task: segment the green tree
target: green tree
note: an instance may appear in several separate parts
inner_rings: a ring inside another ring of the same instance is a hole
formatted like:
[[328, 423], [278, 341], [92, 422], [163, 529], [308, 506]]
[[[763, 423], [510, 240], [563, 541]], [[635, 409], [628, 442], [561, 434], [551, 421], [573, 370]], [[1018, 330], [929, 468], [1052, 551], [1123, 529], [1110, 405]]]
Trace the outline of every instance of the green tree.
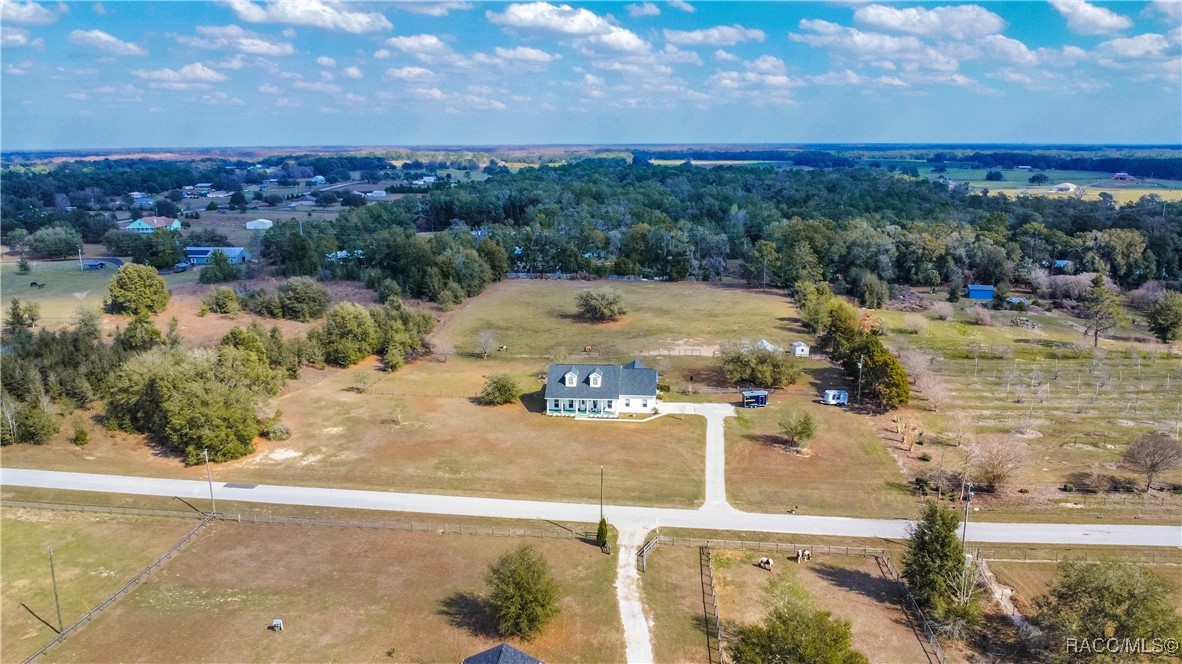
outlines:
[[812, 415], [804, 411], [794, 411], [785, 412], [780, 418], [779, 425], [782, 433], [794, 447], [801, 448], [807, 447], [809, 442], [815, 437], [817, 430], [816, 423]]
[[518, 636], [529, 639], [538, 634], [548, 622], [558, 615], [561, 591], [542, 555], [527, 545], [523, 545], [514, 551], [500, 558], [498, 562], [491, 566], [486, 579], [490, 589], [489, 604], [496, 622], [498, 632], [503, 636]]
[[729, 648], [729, 660], [735, 664], [799, 663], [804, 664], [865, 664], [869, 662], [866, 656], [853, 649], [851, 623], [847, 620], [834, 619], [829, 612], [814, 610], [807, 601], [790, 601], [775, 607], [762, 623], [737, 627]]
[[721, 366], [724, 374], [729, 382], [762, 387], [774, 387], [793, 384], [801, 377], [801, 371], [789, 356], [782, 352], [760, 348], [752, 348], [744, 344], [729, 343], [723, 345]]
[[508, 272], [510, 267], [508, 256], [503, 246], [491, 238], [484, 238], [478, 246], [478, 252], [480, 256], [488, 266], [493, 279], [496, 280], [502, 279]]
[[1130, 654], [1126, 659], [1104, 652], [1067, 652], [1069, 639], [1078, 643], [1114, 639], [1122, 643], [1128, 640], [1179, 639], [1182, 635], [1182, 620], [1175, 613], [1176, 604], [1170, 584], [1143, 565], [1113, 560], [1087, 562], [1070, 560], [1060, 563], [1057, 575], [1047, 593], [1034, 601], [1037, 611], [1036, 621], [1046, 635], [1044, 642], [1049, 660], [1057, 662], [1092, 662], [1139, 661]]
[[1047, 183], [1049, 181], [1049, 177], [1043, 173], [1036, 173], [1029, 178], [1028, 181], [1031, 184], [1039, 185]]
[[17, 444], [31, 444], [40, 445], [45, 443], [59, 430], [60, 424], [57, 418], [47, 412], [40, 403], [32, 404], [15, 400], [12, 396], [6, 393], [0, 393], [0, 445]]
[[59, 226], [49, 226], [38, 230], [29, 237], [27, 242], [30, 253], [36, 258], [61, 258], [76, 255], [83, 243], [81, 235], [72, 228]]
[[37, 311], [39, 316], [39, 306], [34, 303], [23, 303], [16, 298], [12, 298], [4, 323], [4, 326], [15, 332], [30, 327], [34, 324], [36, 319], [31, 314], [34, 307], [37, 307]]
[[27, 275], [31, 273], [31, 266], [28, 260], [22, 255], [18, 261], [17, 275]]
[[374, 353], [378, 342], [378, 332], [373, 320], [368, 311], [360, 305], [350, 302], [341, 302], [327, 312], [324, 329], [325, 343], [325, 361], [333, 365], [347, 367]]
[[247, 200], [245, 194], [241, 191], [236, 191], [231, 196], [229, 200], [229, 206], [232, 208], [237, 208], [243, 211], [245, 211], [247, 207]]
[[585, 318], [594, 322], [604, 322], [617, 320], [628, 312], [623, 301], [623, 294], [618, 290], [611, 288], [599, 288], [580, 291], [576, 297], [576, 304], [580, 312]]
[[779, 261], [779, 256], [774, 243], [766, 240], [759, 240], [748, 253], [743, 266], [744, 275], [749, 283], [757, 283], [764, 287], [766, 287], [774, 275], [775, 267]]
[[1169, 291], [1165, 293], [1158, 299], [1151, 304], [1146, 313], [1146, 318], [1149, 328], [1158, 339], [1164, 343], [1168, 343], [1182, 338], [1182, 293]]
[[958, 536], [959, 519], [956, 513], [933, 502], [928, 502], [919, 521], [914, 524], [903, 559], [902, 575], [921, 607], [939, 613], [950, 606], [958, 595], [958, 589], [963, 580], [965, 562], [963, 549]]
[[338, 199], [337, 195], [332, 192], [321, 192], [316, 197], [316, 204], [324, 209], [337, 203]]
[[481, 402], [487, 405], [502, 405], [518, 401], [522, 395], [522, 391], [513, 377], [509, 374], [502, 373], [489, 375], [486, 379], [485, 384], [480, 396]]
[[242, 266], [231, 264], [227, 256], [223, 251], [216, 249], [211, 253], [208, 263], [201, 270], [199, 281], [206, 284], [234, 281], [242, 279], [244, 271]]
[[241, 307], [237, 296], [231, 288], [222, 286], [212, 289], [203, 302], [211, 312], [222, 314], [233, 315], [238, 313]]
[[132, 319], [128, 324], [116, 337], [116, 343], [125, 350], [133, 352], [145, 351], [163, 343], [165, 338], [146, 313], [141, 312], [134, 315]]
[[149, 263], [158, 270], [171, 268], [185, 258], [179, 242], [179, 232], [161, 228], [153, 231], [149, 237], [150, 247], [148, 258]]
[[206, 211], [218, 211], [218, 205], [215, 201], [210, 201], [206, 206]]
[[324, 315], [330, 301], [330, 296], [327, 288], [309, 277], [294, 277], [278, 288], [278, 298], [282, 311], [283, 318], [300, 321], [308, 321]]
[[146, 265], [124, 264], [119, 269], [108, 285], [109, 295], [109, 308], [112, 313], [124, 313], [133, 315], [141, 313], [159, 313], [167, 306], [170, 296], [164, 280], [154, 269]]
[[1111, 290], [1105, 286], [1103, 277], [1098, 273], [1093, 279], [1091, 288], [1084, 294], [1081, 303], [1081, 315], [1087, 322], [1084, 335], [1091, 334], [1094, 339], [1094, 347], [1098, 347], [1099, 336], [1129, 321], [1123, 310], [1119, 296]]

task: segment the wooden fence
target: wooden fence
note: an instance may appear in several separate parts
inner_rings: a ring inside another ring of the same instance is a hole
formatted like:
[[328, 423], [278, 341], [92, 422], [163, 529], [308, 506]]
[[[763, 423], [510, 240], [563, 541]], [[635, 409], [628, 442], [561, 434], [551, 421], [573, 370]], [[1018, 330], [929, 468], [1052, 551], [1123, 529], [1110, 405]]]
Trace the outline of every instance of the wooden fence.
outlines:
[[926, 652], [941, 664], [947, 664], [948, 660], [938, 638], [937, 626], [922, 612], [914, 596], [895, 567], [888, 551], [884, 550], [878, 559], [879, 563], [892, 579], [903, 585], [905, 589], [904, 610], [917, 621], [926, 646]]
[[206, 516], [196, 528], [156, 560], [100, 603], [83, 615], [75, 622], [61, 631], [52, 639], [22, 662], [27, 664], [46, 654], [49, 650], [62, 642], [103, 611], [111, 606], [145, 579], [155, 570], [178, 553], [204, 530], [206, 526], [214, 520], [214, 516]]

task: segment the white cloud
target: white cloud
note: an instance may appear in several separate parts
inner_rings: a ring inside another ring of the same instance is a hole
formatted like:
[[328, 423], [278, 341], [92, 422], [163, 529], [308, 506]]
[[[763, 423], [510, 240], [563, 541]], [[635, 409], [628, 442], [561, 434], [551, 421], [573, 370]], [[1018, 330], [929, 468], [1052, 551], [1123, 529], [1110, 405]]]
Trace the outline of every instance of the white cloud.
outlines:
[[293, 89], [303, 90], [331, 94], [336, 94], [342, 92], [341, 88], [334, 84], [321, 81], [312, 82], [302, 81], [295, 81], [292, 85]]
[[95, 29], [87, 31], [75, 30], [69, 33], [68, 39], [71, 43], [96, 49], [113, 55], [136, 56], [146, 55], [147, 51], [133, 43], [123, 41], [103, 31]]
[[561, 58], [560, 56], [530, 47], [519, 46], [512, 49], [507, 49], [499, 47], [495, 48], [495, 53], [498, 58], [506, 61], [536, 63], [548, 63]]
[[327, 82], [333, 81], [334, 77], [332, 73], [327, 71], [320, 71], [320, 80]]
[[57, 13], [35, 2], [22, 2], [10, 0], [1, 0], [0, 5], [0, 19], [4, 22], [31, 25], [46, 25], [54, 23], [58, 17]]
[[929, 10], [921, 7], [901, 8], [876, 4], [858, 6], [853, 16], [857, 22], [879, 29], [915, 35], [959, 39], [966, 39], [1000, 33], [1005, 27], [1005, 21], [996, 14], [976, 5], [964, 5], [937, 7]]
[[240, 98], [234, 97], [223, 91], [214, 91], [197, 97], [193, 97], [188, 100], [191, 103], [200, 103], [206, 105], [231, 105], [236, 106], [245, 104]]
[[491, 22], [511, 30], [554, 34], [577, 38], [573, 45], [586, 55], [593, 57], [608, 53], [644, 53], [652, 47], [633, 32], [613, 24], [606, 19], [584, 8], [574, 8], [569, 5], [554, 5], [547, 2], [509, 4], [502, 13], [486, 11], [486, 16]]
[[319, 56], [316, 60], [317, 65], [321, 67], [336, 67], [336, 62], [334, 58], [326, 56]]
[[5, 48], [18, 48], [30, 45], [29, 32], [24, 29], [5, 26], [0, 26], [0, 47]]
[[744, 65], [751, 71], [766, 74], [784, 74], [786, 69], [784, 62], [779, 58], [769, 55], [764, 55], [753, 61], [748, 62]]
[[1154, 0], [1150, 7], [1170, 19], [1175, 23], [1182, 20], [1182, 3], [1178, 0]]
[[674, 8], [689, 13], [693, 13], [697, 10], [694, 7], [684, 0], [669, 0], [668, 5]]
[[736, 55], [722, 49], [717, 49], [712, 56], [714, 60], [721, 61], [737, 61], [741, 59]]
[[227, 81], [227, 76], [200, 63], [193, 63], [176, 70], [165, 68], [154, 70], [136, 70], [131, 73], [135, 76], [144, 80], [180, 83], [211, 83]]
[[720, 101], [734, 101], [743, 100], [758, 105], [783, 105], [796, 103], [790, 93], [790, 89], [803, 85], [803, 82], [789, 77], [783, 74], [766, 74], [750, 71], [743, 72], [735, 71], [721, 71], [706, 79], [705, 86], [714, 92], [714, 97]]
[[385, 71], [384, 76], [387, 80], [418, 81], [422, 81], [435, 78], [435, 74], [430, 70], [422, 67], [414, 66], [408, 66], [399, 68], [390, 68]]
[[742, 42], [751, 40], [761, 42], [765, 40], [766, 36], [763, 30], [746, 28], [738, 24], [727, 26], [718, 26], [692, 31], [664, 30], [664, 37], [668, 42], [680, 45], [700, 46], [704, 45], [715, 46], [732, 46]]
[[1107, 9], [1090, 4], [1082, 0], [1049, 0], [1050, 4], [1062, 15], [1067, 19], [1068, 28], [1075, 33], [1085, 35], [1102, 35], [1120, 31], [1133, 26], [1132, 20]]
[[644, 2], [635, 4], [627, 5], [626, 9], [630, 17], [637, 18], [637, 17], [656, 16], [661, 14], [660, 10], [658, 6], [651, 2]]
[[979, 40], [962, 52], [966, 58], [984, 58], [1026, 66], [1035, 66], [1040, 64], [1040, 57], [1020, 41], [1000, 35], [990, 35]]
[[379, 49], [373, 53], [373, 58], [380, 60], [384, 59], [388, 59], [393, 56], [390, 51], [386, 49]]
[[23, 76], [27, 74], [32, 67], [32, 61], [27, 60], [16, 64], [9, 64], [5, 66], [4, 71], [9, 74], [17, 76]]
[[1117, 38], [1103, 42], [1097, 47], [1097, 51], [1105, 55], [1122, 58], [1133, 59], [1162, 56], [1169, 47], [1169, 41], [1161, 34], [1148, 33], [1129, 38]]
[[386, 45], [407, 53], [418, 55], [432, 55], [450, 52], [451, 48], [434, 34], [420, 34], [416, 35], [392, 37], [386, 40]]
[[259, 86], [257, 90], [261, 93], [271, 95], [278, 95], [283, 93], [283, 89], [275, 85], [267, 83]]
[[948, 53], [928, 46], [913, 35], [891, 35], [863, 31], [822, 20], [805, 19], [800, 22], [800, 27], [810, 32], [805, 34], [793, 33], [788, 34], [791, 40], [826, 49], [833, 55], [843, 58], [854, 58], [872, 62], [887, 60], [904, 61], [906, 68], [955, 72], [959, 66], [958, 61]]
[[357, 66], [347, 66], [341, 72], [344, 77], [351, 79], [358, 80], [363, 78], [363, 73]]
[[232, 48], [243, 53], [265, 56], [286, 56], [294, 53], [294, 46], [288, 42], [274, 42], [256, 33], [246, 30], [236, 25], [224, 26], [199, 26], [195, 29], [202, 37], [178, 37], [179, 42], [189, 46], [212, 49], [223, 48]]
[[297, 35], [297, 31], [292, 28], [285, 28], [281, 33], [284, 38], [290, 39], [294, 39]]
[[378, 12], [365, 12], [352, 10], [345, 5], [334, 0], [270, 0], [261, 5], [249, 0], [226, 0], [226, 4], [235, 12], [240, 20], [252, 23], [274, 23], [307, 26], [358, 34], [368, 32], [389, 30], [394, 27], [385, 16]]
[[463, 11], [470, 10], [473, 6], [470, 2], [450, 1], [433, 2], [411, 0], [398, 3], [397, 7], [402, 10], [412, 13], [436, 17], [442, 17], [447, 15], [451, 11]]

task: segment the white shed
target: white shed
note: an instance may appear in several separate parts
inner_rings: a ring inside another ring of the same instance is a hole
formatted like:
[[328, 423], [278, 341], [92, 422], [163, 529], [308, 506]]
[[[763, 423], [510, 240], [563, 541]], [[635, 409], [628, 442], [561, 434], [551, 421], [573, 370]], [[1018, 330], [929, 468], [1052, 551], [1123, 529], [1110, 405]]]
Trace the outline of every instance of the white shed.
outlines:
[[805, 342], [796, 341], [791, 344], [792, 354], [796, 357], [808, 357], [810, 352], [809, 346]]
[[245, 227], [250, 230], [265, 230], [269, 229], [273, 226], [273, 222], [271, 220], [263, 219], [256, 219], [245, 224]]

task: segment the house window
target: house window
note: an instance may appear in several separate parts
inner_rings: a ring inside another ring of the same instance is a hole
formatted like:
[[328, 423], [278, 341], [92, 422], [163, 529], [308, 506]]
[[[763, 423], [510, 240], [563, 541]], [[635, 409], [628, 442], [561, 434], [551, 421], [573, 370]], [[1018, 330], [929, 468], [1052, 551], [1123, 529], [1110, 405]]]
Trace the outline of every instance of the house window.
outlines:
[[647, 408], [648, 406], [648, 400], [646, 399], [642, 401], [642, 408]]
[[575, 401], [573, 400], [569, 400], [568, 403], [568, 409], [574, 409], [575, 407]]
[[590, 387], [595, 388], [601, 387], [601, 375], [597, 373], [590, 375]]
[[570, 372], [565, 375], [565, 385], [569, 387], [574, 387], [577, 381], [577, 377], [574, 372]]
[[625, 399], [624, 402], [624, 407], [630, 407], [630, 399]]
[[606, 405], [606, 409], [610, 410], [614, 408], [614, 404], [613, 400], [607, 400]]

